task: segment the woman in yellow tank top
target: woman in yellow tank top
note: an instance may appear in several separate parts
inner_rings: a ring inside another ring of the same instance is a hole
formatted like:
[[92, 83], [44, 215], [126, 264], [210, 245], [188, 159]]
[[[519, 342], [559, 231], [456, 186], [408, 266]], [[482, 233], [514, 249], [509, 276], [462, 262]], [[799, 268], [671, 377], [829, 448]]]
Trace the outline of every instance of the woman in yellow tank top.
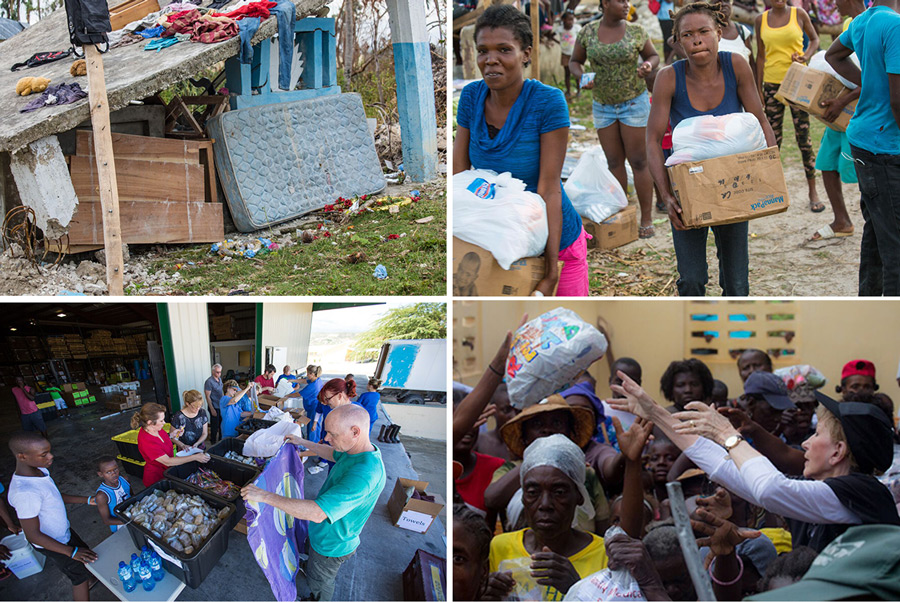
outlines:
[[[808, 15], [802, 8], [787, 6], [787, 0], [771, 0], [771, 8], [755, 19], [755, 31], [757, 42], [757, 65], [756, 72], [757, 82], [767, 118], [774, 131], [779, 149], [783, 138], [782, 132], [785, 105], [775, 99], [775, 95], [792, 62], [806, 64], [818, 49], [819, 39]], [[801, 153], [808, 185], [810, 209], [817, 214], [826, 208], [818, 199], [815, 182], [815, 159], [809, 134], [809, 115], [804, 111], [791, 107], [791, 114], [797, 143]], [[803, 50], [804, 32], [809, 39], [807, 50]]]

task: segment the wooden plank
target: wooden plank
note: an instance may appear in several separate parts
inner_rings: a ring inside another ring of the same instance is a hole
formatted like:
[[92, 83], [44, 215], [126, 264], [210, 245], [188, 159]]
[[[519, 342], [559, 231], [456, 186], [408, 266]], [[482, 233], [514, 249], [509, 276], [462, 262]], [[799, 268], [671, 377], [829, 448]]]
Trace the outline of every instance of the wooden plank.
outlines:
[[[193, 164], [199, 164], [199, 152], [203, 142], [199, 142], [112, 133], [113, 151], [117, 159], [124, 159], [163, 162], [187, 162]], [[76, 155], [84, 157], [93, 157], [94, 153], [91, 132], [84, 130], [78, 130], [76, 134]]]
[[[145, 201], [164, 201], [203, 202], [206, 196], [205, 169], [203, 165], [198, 164], [155, 162], [127, 160], [116, 160], [116, 171], [119, 184], [118, 188], [120, 200]], [[91, 159], [86, 157], [72, 156], [70, 162], [72, 182], [79, 200], [99, 200], [99, 181], [96, 169]]]
[[[156, 202], [120, 201], [122, 240], [130, 244], [219, 242], [224, 239], [223, 205], [219, 203], [191, 202]], [[103, 243], [103, 231], [100, 225], [102, 210], [100, 203], [95, 201], [81, 201], [69, 227], [69, 245], [73, 247]]]
[[59, 240], [48, 240], [46, 244], [49, 251], [57, 253], [62, 253], [71, 255], [99, 250], [103, 248], [103, 245], [61, 245]]
[[102, 56], [96, 46], [87, 44], [84, 48], [89, 88], [89, 101], [95, 148], [99, 189], [103, 214], [101, 218], [107, 269], [107, 287], [110, 296], [123, 296], [124, 261], [123, 257], [116, 172], [110, 128], [109, 108], [104, 73]]
[[110, 10], [110, 21], [113, 31], [120, 29], [131, 22], [136, 21], [152, 13], [160, 10], [158, 0], [130, 0], [121, 4]]
[[201, 162], [206, 169], [206, 176], [207, 176], [205, 200], [208, 202], [218, 203], [217, 184], [216, 180], [215, 163], [213, 149], [213, 140], [209, 140], [199, 143], [202, 147]]

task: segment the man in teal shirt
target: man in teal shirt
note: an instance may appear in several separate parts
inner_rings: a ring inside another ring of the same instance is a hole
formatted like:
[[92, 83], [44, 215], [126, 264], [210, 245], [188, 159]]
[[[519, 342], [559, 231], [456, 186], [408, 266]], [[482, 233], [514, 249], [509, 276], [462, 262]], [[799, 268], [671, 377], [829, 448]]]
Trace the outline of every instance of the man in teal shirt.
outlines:
[[360, 542], [359, 535], [372, 512], [385, 485], [385, 472], [380, 452], [369, 440], [369, 414], [364, 408], [350, 404], [333, 409], [325, 419], [325, 439], [330, 445], [319, 444], [294, 436], [287, 437], [292, 443], [305, 446], [322, 458], [335, 462], [315, 500], [292, 499], [265, 491], [251, 484], [244, 487], [242, 493], [244, 500], [269, 504], [297, 518], [309, 521], [309, 556], [305, 573], [314, 600], [332, 600], [336, 576], [342, 563], [354, 553]]

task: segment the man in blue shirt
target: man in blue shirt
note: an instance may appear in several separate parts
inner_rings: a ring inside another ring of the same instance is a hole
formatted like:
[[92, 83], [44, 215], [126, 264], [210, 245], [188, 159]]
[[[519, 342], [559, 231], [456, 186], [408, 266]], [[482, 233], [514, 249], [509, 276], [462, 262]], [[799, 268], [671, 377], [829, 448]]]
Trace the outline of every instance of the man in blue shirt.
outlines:
[[341, 564], [355, 552], [360, 542], [359, 536], [372, 512], [385, 485], [386, 477], [380, 452], [369, 440], [369, 415], [361, 406], [350, 404], [333, 409], [325, 420], [326, 440], [330, 445], [316, 443], [294, 436], [287, 437], [292, 443], [304, 446], [317, 453], [319, 457], [336, 462], [314, 500], [287, 498], [249, 484], [241, 490], [245, 501], [269, 504], [299, 519], [309, 521], [309, 556], [305, 571], [313, 600], [332, 600], [336, 577]]
[[[859, 283], [859, 296], [900, 296], [900, 17], [897, 0], [875, 0], [870, 8], [854, 19], [850, 26], [829, 48], [826, 58], [839, 74], [861, 87], [860, 97], [847, 131], [858, 177], [861, 196], [860, 204], [865, 224], [861, 241]], [[855, 51], [859, 59], [861, 68], [856, 68], [848, 57]]]
[[210, 415], [209, 435], [208, 438], [211, 443], [219, 439], [220, 435], [221, 417], [219, 407], [219, 403], [223, 395], [223, 384], [221, 378], [222, 372], [222, 368], [221, 364], [216, 364], [212, 366], [211, 376], [205, 382], [204, 387], [204, 391]]

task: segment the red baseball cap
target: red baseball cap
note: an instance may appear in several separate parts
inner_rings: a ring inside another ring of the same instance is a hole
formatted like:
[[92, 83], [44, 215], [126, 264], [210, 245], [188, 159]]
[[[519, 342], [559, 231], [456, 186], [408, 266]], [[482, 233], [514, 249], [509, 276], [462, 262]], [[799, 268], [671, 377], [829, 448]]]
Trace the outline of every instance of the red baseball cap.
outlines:
[[857, 375], [868, 376], [874, 379], [875, 377], [875, 366], [871, 361], [865, 360], [853, 360], [846, 363], [842, 369], [841, 380], [843, 380], [851, 376]]

